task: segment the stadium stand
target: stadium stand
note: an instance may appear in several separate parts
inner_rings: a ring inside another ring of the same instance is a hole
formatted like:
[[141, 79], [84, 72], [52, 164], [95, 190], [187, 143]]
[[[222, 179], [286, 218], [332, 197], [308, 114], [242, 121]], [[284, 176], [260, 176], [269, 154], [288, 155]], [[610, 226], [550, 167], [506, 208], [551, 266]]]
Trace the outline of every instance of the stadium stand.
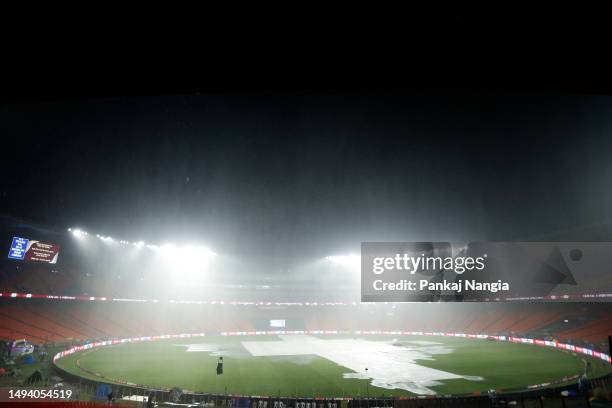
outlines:
[[396, 330], [434, 332], [455, 332], [548, 337], [604, 346], [612, 323], [612, 316], [603, 305], [592, 304], [585, 315], [590, 316], [588, 320], [574, 319], [575, 310], [568, 304], [512, 305], [491, 304], [486, 309], [475, 305], [450, 305], [440, 304], [436, 311], [424, 314], [421, 305], [358, 305], [265, 307], [261, 306], [150, 304], [111, 302], [61, 301], [2, 299], [0, 303], [0, 336], [4, 338], [25, 337], [37, 343], [110, 337], [123, 337], [179, 333], [249, 331], [268, 329], [269, 319], [277, 318], [286, 320], [290, 330]]
[[596, 320], [577, 328], [570, 330], [559, 332], [559, 338], [566, 339], [581, 339], [586, 341], [595, 342], [600, 341], [608, 336], [610, 332], [610, 328], [612, 327], [612, 313], [607, 315], [602, 316]]

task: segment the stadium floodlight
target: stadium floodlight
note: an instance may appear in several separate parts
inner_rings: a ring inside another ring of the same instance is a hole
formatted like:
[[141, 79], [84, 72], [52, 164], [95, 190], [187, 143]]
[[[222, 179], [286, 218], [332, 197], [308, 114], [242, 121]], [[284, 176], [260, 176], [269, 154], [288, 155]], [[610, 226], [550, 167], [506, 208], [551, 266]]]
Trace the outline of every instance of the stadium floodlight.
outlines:
[[325, 259], [339, 265], [349, 267], [360, 267], [361, 257], [358, 255], [350, 254], [348, 255], [341, 255], [327, 256]]
[[83, 237], [88, 234], [87, 233], [79, 229], [72, 229], [71, 232], [74, 237], [79, 238]]
[[[151, 249], [157, 249], [161, 255], [167, 258], [174, 258], [207, 260], [215, 257], [216, 253], [204, 246], [188, 245], [179, 247], [173, 244], [168, 243], [156, 248]], [[147, 247], [155, 247], [151, 246], [147, 245]]]
[[132, 244], [138, 248], [140, 248], [144, 246], [146, 244], [142, 241], [137, 241], [139, 242], [134, 242], [136, 243]]

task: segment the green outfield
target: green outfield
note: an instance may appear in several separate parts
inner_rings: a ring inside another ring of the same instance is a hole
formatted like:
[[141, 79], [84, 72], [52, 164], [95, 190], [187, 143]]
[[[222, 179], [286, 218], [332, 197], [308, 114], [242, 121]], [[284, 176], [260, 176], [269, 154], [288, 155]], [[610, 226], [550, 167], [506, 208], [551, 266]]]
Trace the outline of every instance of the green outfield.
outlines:
[[[583, 369], [583, 356], [547, 347], [482, 340], [430, 336], [272, 336], [226, 337], [219, 336], [121, 344], [78, 353], [59, 360], [57, 364], [60, 368], [83, 377], [98, 379], [92, 372], [102, 375], [107, 381], [120, 380], [156, 387], [169, 388], [175, 386], [194, 391], [256, 395], [309, 396], [378, 396], [426, 394], [455, 394], [489, 390], [495, 388], [512, 388], [558, 380], [564, 377], [581, 373]], [[610, 365], [598, 360], [592, 359], [593, 376], [610, 371]], [[224, 356], [224, 373], [218, 377], [215, 372], [218, 356]]]

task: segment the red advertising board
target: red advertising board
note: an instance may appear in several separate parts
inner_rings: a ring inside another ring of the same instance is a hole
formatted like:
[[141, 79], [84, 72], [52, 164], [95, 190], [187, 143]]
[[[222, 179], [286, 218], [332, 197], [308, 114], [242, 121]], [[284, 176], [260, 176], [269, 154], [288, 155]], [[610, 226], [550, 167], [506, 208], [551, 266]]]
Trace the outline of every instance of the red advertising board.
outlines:
[[60, 247], [56, 244], [44, 243], [39, 241], [33, 240], [29, 240], [25, 254], [24, 260], [28, 261], [39, 262], [43, 262], [53, 264], [57, 263]]

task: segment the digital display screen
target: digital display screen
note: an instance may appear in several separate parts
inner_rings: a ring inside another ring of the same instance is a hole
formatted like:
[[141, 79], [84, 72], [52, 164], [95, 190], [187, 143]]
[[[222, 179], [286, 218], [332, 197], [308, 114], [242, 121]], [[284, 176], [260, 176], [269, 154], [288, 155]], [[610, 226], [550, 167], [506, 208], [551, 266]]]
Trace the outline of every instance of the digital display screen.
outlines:
[[48, 263], [53, 264], [57, 263], [60, 247], [56, 244], [47, 243], [20, 237], [14, 237], [12, 241], [8, 256], [9, 259]]
[[270, 320], [270, 327], [277, 328], [284, 328], [285, 326], [285, 320]]

